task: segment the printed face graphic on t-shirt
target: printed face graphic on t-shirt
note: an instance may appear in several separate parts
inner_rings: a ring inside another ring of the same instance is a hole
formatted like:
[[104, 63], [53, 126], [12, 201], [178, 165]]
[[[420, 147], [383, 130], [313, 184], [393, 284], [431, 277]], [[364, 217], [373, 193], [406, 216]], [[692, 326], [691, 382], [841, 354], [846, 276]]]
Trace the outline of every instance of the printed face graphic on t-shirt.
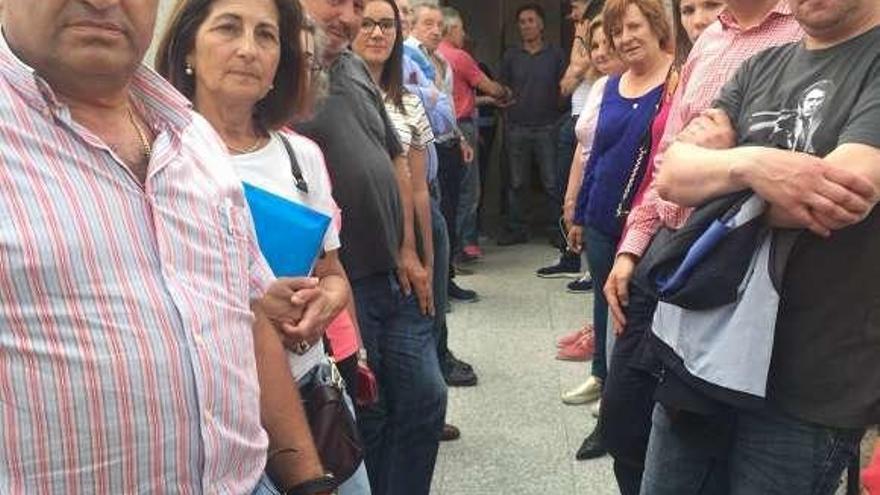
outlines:
[[788, 150], [810, 153], [815, 153], [813, 138], [818, 128], [822, 125], [825, 104], [832, 95], [835, 89], [833, 81], [825, 79], [814, 83], [801, 92], [796, 102], [796, 107], [773, 111], [761, 111], [753, 113], [749, 119], [749, 136], [754, 137], [764, 137], [756, 140], [758, 142], [766, 142]]

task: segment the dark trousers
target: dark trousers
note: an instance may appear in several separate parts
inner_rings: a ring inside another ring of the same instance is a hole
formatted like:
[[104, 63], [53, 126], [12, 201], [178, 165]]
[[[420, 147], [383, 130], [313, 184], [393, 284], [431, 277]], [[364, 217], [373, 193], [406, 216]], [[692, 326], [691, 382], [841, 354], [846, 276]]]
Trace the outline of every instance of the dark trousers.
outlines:
[[509, 124], [507, 130], [506, 143], [508, 155], [508, 175], [509, 181], [507, 193], [507, 230], [513, 234], [527, 233], [528, 228], [527, 207], [527, 195], [531, 172], [533, 165], [537, 165], [543, 190], [546, 196], [546, 202], [544, 206], [547, 210], [545, 224], [548, 229], [554, 229], [562, 206], [557, 192], [556, 177], [556, 125], [536, 126], [524, 126]]
[[577, 144], [577, 139], [575, 131], [578, 116], [566, 116], [559, 127], [556, 156], [556, 180], [557, 194], [560, 199], [564, 198]]
[[627, 321], [623, 334], [617, 337], [613, 349], [607, 378], [604, 385], [600, 426], [606, 447], [613, 458], [615, 475], [622, 495], [639, 495], [651, 426], [651, 417], [654, 405], [654, 393], [658, 380], [647, 365], [640, 360], [652, 323], [657, 301], [633, 285], [629, 286], [629, 305], [625, 308]]
[[371, 369], [376, 373], [379, 386], [379, 401], [375, 405], [358, 410], [358, 422], [366, 448], [366, 463], [373, 494], [379, 495], [429, 495], [446, 408], [447, 390], [438, 363], [433, 320], [421, 314], [414, 295], [404, 296], [394, 273], [372, 275], [351, 282], [356, 305], [358, 322]]
[[[462, 178], [464, 171], [463, 158], [458, 138], [442, 143], [436, 143], [439, 164], [438, 179], [441, 191], [441, 211], [446, 221], [450, 250], [459, 243], [456, 235], [457, 215]], [[448, 270], [450, 278], [454, 278], [454, 271], [450, 258]]]

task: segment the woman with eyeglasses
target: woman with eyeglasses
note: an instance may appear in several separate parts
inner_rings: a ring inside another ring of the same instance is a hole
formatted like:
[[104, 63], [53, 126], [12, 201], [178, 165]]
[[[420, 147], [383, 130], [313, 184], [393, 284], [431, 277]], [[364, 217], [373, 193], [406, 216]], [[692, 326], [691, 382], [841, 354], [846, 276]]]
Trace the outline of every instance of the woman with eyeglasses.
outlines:
[[[291, 352], [291, 373], [300, 384], [327, 379], [332, 372], [320, 335], [350, 302], [350, 287], [339, 257], [338, 210], [331, 194], [331, 185], [321, 151], [315, 143], [284, 127], [305, 109], [309, 67], [303, 48], [301, 33], [303, 19], [298, 2], [282, 0], [184, 0], [178, 6], [157, 54], [157, 67], [160, 73], [193, 102], [195, 109], [213, 125], [229, 152], [234, 171], [242, 181], [290, 202], [303, 206], [333, 219], [322, 240], [321, 253], [316, 253], [312, 276], [299, 278], [301, 288], [289, 296], [302, 307], [302, 314], [285, 337], [285, 343]], [[288, 493], [305, 490], [309, 493], [329, 493], [338, 487], [339, 493], [357, 495], [370, 494], [363, 462], [349, 479], [334, 479], [332, 473], [304, 473], [294, 467], [305, 449], [270, 438], [267, 472], [276, 486]], [[312, 449], [310, 436], [306, 428], [297, 440]], [[319, 335], [309, 341], [297, 336], [304, 334]], [[264, 409], [264, 417], [277, 413]], [[291, 232], [291, 244], [298, 242]], [[303, 418], [288, 418], [299, 423]]]
[[[419, 97], [407, 91], [403, 85], [403, 38], [401, 30], [401, 17], [396, 3], [391, 0], [368, 0], [365, 5], [362, 26], [352, 45], [353, 50], [365, 61], [372, 77], [384, 96], [386, 110], [394, 125], [403, 146], [409, 169], [413, 191], [414, 215], [418, 228], [421, 261], [431, 280], [433, 276], [434, 259], [431, 210], [426, 171], [427, 161], [427, 147], [434, 139], [431, 127]], [[423, 307], [424, 312], [434, 314], [432, 298], [427, 307]]]

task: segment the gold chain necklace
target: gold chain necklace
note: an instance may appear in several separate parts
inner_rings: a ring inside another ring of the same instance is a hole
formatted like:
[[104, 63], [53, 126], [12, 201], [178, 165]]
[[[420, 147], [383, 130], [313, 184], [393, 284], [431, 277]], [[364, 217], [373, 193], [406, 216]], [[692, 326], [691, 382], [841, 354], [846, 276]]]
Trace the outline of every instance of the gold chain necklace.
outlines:
[[250, 146], [246, 148], [237, 148], [233, 146], [228, 144], [226, 145], [229, 150], [237, 154], [249, 154], [257, 150], [260, 146], [262, 139], [260, 136], [257, 136], [255, 142]]
[[138, 123], [131, 105], [129, 103], [127, 109], [128, 116], [138, 135], [143, 151], [145, 158], [150, 161], [152, 154], [152, 147], [146, 133], [139, 123]]

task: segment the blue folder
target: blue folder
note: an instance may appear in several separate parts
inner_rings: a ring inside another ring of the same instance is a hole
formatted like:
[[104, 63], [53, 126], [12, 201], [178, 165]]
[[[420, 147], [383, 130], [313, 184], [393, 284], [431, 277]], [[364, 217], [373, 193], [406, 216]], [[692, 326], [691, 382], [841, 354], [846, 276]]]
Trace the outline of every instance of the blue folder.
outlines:
[[243, 183], [245, 195], [251, 211], [260, 248], [264, 257], [277, 277], [298, 277], [309, 276], [317, 259], [322, 252], [325, 234], [330, 225], [331, 217], [301, 204], [289, 200], [247, 183]]

